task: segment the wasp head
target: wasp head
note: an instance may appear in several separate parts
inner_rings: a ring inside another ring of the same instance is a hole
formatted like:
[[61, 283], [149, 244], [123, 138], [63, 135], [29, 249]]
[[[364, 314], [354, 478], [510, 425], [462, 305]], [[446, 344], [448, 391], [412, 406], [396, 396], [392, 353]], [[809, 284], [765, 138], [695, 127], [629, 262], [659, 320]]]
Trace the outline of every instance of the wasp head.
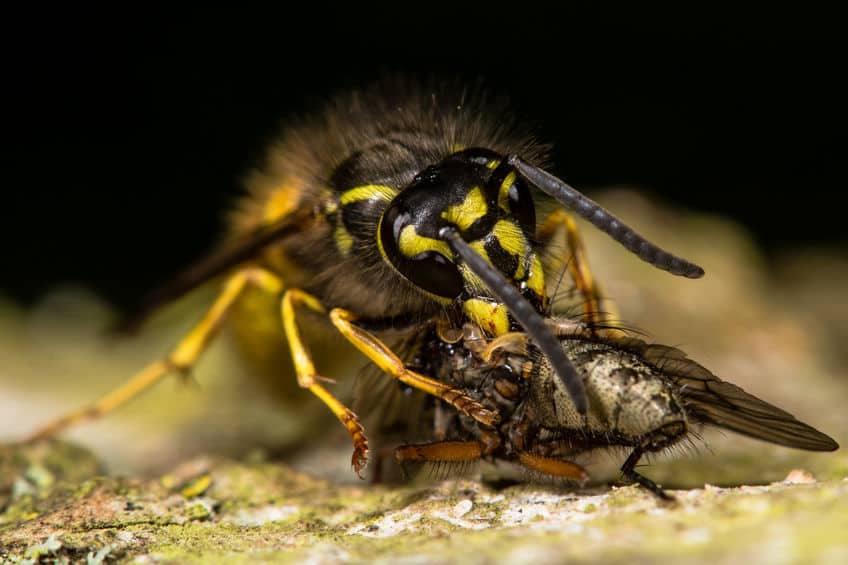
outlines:
[[510, 330], [506, 307], [491, 295], [487, 286], [464, 262], [458, 261], [455, 252], [443, 236], [445, 227], [456, 231], [474, 252], [512, 282], [535, 307], [540, 308], [545, 304], [544, 275], [532, 243], [536, 227], [535, 206], [528, 186], [497, 153], [484, 149], [469, 149], [454, 154], [418, 174], [409, 185], [395, 197], [380, 219], [378, 231], [378, 243], [384, 258], [394, 269], [420, 289], [443, 302], [461, 301], [465, 314], [490, 334], [498, 335]]

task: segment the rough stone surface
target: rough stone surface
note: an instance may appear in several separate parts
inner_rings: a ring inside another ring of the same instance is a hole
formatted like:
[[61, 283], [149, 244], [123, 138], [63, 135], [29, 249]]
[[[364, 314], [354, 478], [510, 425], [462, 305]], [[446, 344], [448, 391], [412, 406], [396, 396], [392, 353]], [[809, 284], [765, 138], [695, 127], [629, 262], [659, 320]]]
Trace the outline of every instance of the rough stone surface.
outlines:
[[4, 465], [10, 457], [19, 460], [18, 477], [25, 482], [32, 467], [42, 465], [46, 453], [61, 452], [68, 469], [54, 468], [48, 485], [15, 490], [0, 520], [1, 555], [8, 563], [95, 559], [144, 563], [174, 562], [185, 563], [281, 561], [340, 561], [522, 563], [599, 560], [612, 563], [637, 563], [662, 558], [676, 562], [729, 563], [749, 558], [759, 562], [843, 562], [848, 556], [848, 543], [844, 535], [848, 521], [848, 481], [844, 477], [815, 480], [807, 471], [793, 470], [785, 480], [761, 486], [709, 487], [672, 491], [678, 502], [666, 504], [637, 487], [596, 487], [581, 491], [550, 486], [517, 485], [497, 490], [478, 481], [456, 480], [400, 486], [340, 485], [310, 477], [279, 463], [208, 458], [192, 459], [168, 474], [152, 479], [82, 476], [73, 462], [89, 465], [92, 457], [83, 450], [72, 449], [75, 458], [67, 459], [68, 445], [56, 442], [36, 455], [27, 449], [3, 452]]
[[[160, 354], [186, 328], [209, 295], [202, 293], [162, 313], [138, 339], [117, 343], [101, 334], [113, 315], [94, 298], [78, 291], [59, 290], [30, 311], [0, 301], [0, 441], [9, 442], [0, 449], [0, 560], [11, 563], [114, 562], [163, 563], [265, 562], [538, 563], [572, 562], [777, 563], [848, 563], [848, 456], [843, 452], [818, 454], [786, 449], [726, 433], [706, 432], [695, 447], [652, 459], [641, 471], [671, 490], [678, 502], [666, 505], [638, 488], [616, 484], [622, 453], [594, 454], [581, 461], [594, 476], [588, 487], [497, 481], [501, 469], [483, 467], [460, 479], [427, 479], [379, 485], [357, 480], [349, 470], [349, 445], [339, 425], [324, 417], [317, 402], [295, 393], [281, 404], [261, 383], [242, 377], [251, 373], [222, 345], [214, 346], [193, 375], [194, 387], [167, 382], [107, 420], [77, 427], [58, 441], [25, 447], [11, 443], [49, 416], [91, 399]], [[607, 194], [604, 203], [649, 237], [704, 265], [708, 275], [698, 282], [679, 279], [646, 267], [588, 228], [584, 231], [594, 271], [628, 323], [649, 331], [653, 340], [678, 346], [716, 374], [785, 409], [844, 443], [848, 440], [848, 354], [843, 346], [848, 326], [844, 289], [848, 287], [848, 263], [844, 249], [787, 250], [785, 256], [765, 261], [740, 226], [712, 217], [668, 212], [625, 190]], [[344, 368], [362, 363], [336, 354], [327, 370], [343, 384]], [[280, 379], [292, 379], [288, 370], [280, 369]]]

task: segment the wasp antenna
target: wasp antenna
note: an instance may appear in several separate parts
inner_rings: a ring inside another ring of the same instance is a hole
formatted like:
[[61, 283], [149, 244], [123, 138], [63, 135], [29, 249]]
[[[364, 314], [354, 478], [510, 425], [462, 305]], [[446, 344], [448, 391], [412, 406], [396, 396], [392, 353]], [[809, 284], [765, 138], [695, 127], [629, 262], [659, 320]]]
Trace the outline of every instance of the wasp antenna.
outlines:
[[576, 408], [581, 415], [585, 415], [587, 411], [587, 397], [582, 379], [565, 354], [560, 343], [554, 336], [542, 317], [524, 297], [497, 271], [484, 259], [471, 249], [456, 230], [446, 226], [440, 230], [439, 237], [446, 241], [467, 267], [479, 277], [493, 294], [502, 302], [547, 358], [558, 375], [563, 381]]
[[526, 162], [516, 155], [510, 155], [507, 159], [507, 163], [512, 166], [529, 182], [609, 235], [641, 259], [658, 268], [668, 271], [673, 274], [690, 278], [701, 278], [704, 274], [704, 269], [693, 263], [663, 250], [640, 235], [598, 204], [555, 176]]

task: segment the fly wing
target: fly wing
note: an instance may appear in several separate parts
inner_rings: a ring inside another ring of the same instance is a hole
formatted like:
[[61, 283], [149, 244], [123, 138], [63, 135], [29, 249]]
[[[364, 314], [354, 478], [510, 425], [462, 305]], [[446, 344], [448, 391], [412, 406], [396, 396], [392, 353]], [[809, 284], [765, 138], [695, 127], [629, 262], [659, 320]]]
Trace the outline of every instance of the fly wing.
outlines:
[[833, 439], [797, 419], [787, 412], [748, 393], [738, 386], [720, 379], [702, 366], [688, 358], [684, 352], [672, 347], [645, 343], [638, 339], [622, 338], [617, 344], [639, 355], [662, 371], [669, 378], [680, 386], [679, 394], [686, 403], [687, 413], [698, 423], [710, 424], [752, 437], [785, 446], [814, 451], [833, 451], [840, 447]]

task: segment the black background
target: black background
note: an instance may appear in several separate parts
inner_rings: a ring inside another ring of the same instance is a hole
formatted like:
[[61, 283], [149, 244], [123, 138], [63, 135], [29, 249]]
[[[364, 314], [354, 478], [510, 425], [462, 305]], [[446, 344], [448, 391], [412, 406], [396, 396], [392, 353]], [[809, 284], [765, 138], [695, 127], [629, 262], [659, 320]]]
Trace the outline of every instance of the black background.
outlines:
[[117, 304], [126, 305], [208, 248], [218, 232], [223, 212], [238, 192], [240, 175], [256, 164], [286, 116], [307, 111], [334, 92], [361, 85], [389, 70], [482, 79], [513, 100], [517, 111], [541, 124], [543, 135], [555, 143], [557, 171], [572, 184], [587, 191], [616, 182], [634, 185], [679, 206], [731, 215], [747, 226], [770, 255], [793, 245], [845, 243], [844, 209], [846, 145], [845, 45], [831, 34], [797, 30], [791, 25], [756, 39], [745, 26], [733, 32], [704, 28], [691, 32], [684, 25], [673, 34], [620, 17], [614, 25], [601, 18], [586, 26], [572, 18], [489, 9], [479, 13], [434, 12], [428, 15], [336, 13], [329, 7], [317, 14], [121, 14], [94, 12], [28, 14], [8, 20], [4, 89], [13, 100], [7, 103], [2, 229], [4, 253], [0, 291], [27, 303], [62, 281], [84, 283]]

